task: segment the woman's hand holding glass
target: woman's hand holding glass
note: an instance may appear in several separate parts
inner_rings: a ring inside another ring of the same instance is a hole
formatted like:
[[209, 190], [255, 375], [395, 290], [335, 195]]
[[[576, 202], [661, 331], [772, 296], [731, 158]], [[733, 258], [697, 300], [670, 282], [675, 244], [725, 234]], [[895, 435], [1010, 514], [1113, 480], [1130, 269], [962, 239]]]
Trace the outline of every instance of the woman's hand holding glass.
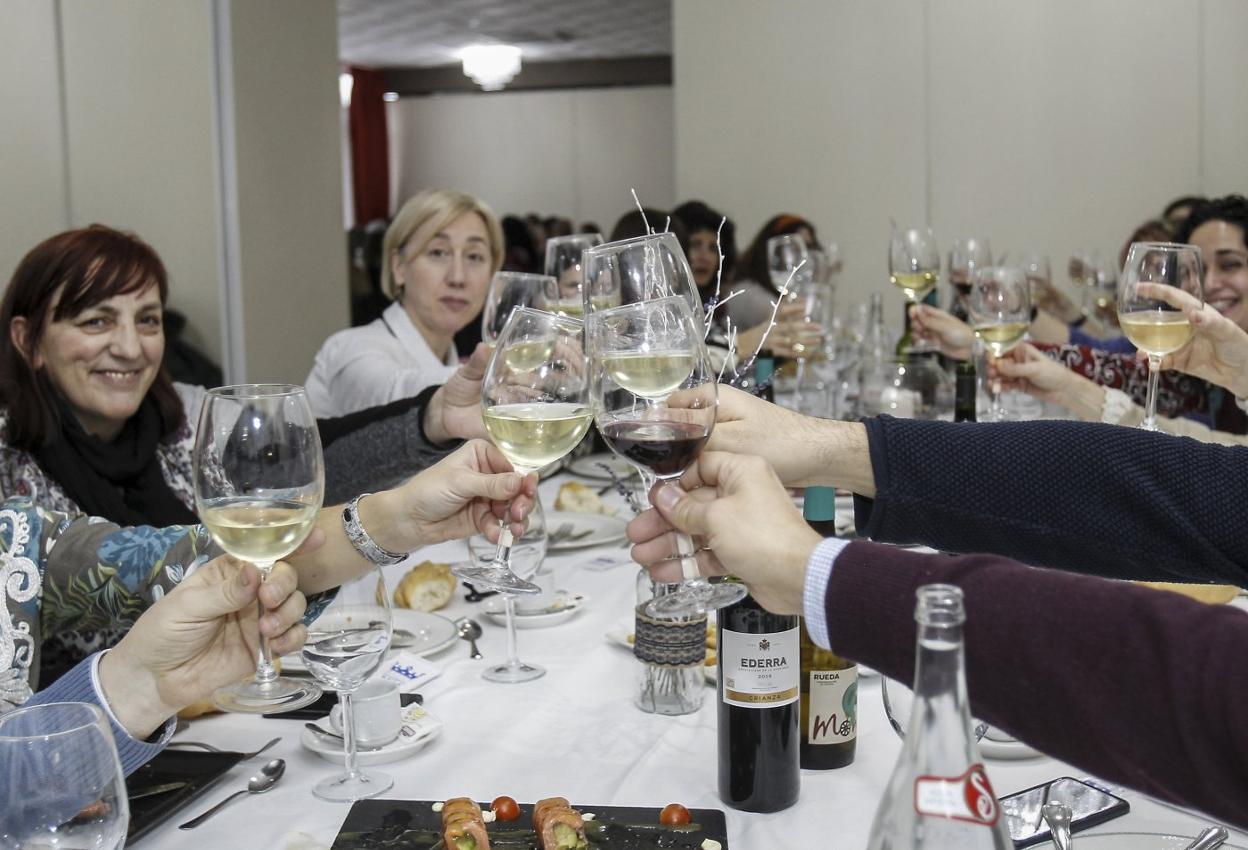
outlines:
[[[968, 311], [976, 337], [993, 357], [1000, 358], [1024, 339], [1031, 321], [1030, 285], [1022, 268], [1007, 266], [994, 266], [980, 269], [975, 272], [968, 304]], [[991, 389], [991, 421], [999, 421], [1005, 416], [1001, 405], [999, 384], [993, 382]]]

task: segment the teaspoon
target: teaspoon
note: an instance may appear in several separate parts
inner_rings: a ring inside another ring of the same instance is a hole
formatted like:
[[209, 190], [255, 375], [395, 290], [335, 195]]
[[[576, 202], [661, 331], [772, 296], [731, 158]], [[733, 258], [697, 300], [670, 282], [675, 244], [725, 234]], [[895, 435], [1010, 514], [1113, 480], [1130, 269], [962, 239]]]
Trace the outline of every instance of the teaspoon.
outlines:
[[1070, 807], [1061, 803], [1052, 801], [1045, 804], [1041, 810], [1042, 816], [1050, 829], [1054, 846], [1059, 850], [1071, 850], [1071, 837], [1070, 830], [1072, 811]]
[[471, 649], [470, 656], [471, 659], [478, 660], [483, 658], [476, 645], [476, 639], [480, 638], [483, 632], [482, 627], [474, 620], [467, 618], [461, 618], [456, 621], [457, 631], [460, 638], [469, 641]]
[[259, 794], [267, 791], [274, 786], [284, 773], [286, 765], [285, 761], [281, 759], [274, 759], [265, 764], [258, 773], [250, 777], [247, 788], [230, 795], [202, 814], [179, 826], [183, 830], [195, 828], [236, 798], [246, 794]]

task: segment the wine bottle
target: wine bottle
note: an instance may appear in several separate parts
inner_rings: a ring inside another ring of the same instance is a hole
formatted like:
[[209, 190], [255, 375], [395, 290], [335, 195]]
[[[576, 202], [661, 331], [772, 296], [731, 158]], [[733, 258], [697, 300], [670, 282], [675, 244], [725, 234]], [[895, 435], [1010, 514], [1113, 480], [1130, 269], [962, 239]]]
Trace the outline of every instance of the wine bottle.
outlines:
[[903, 334], [897, 341], [894, 352], [899, 359], [905, 357], [910, 351], [914, 343], [912, 331], [912, 322], [910, 312], [911, 304], [908, 302], [903, 305], [904, 309], [903, 316]]
[[[801, 726], [800, 765], [803, 769], [828, 769], [842, 767], [853, 762], [856, 747], [857, 665], [814, 643], [803, 621], [800, 631], [800, 722]], [[808, 487], [805, 492], [803, 502], [803, 516], [812, 529], [826, 537], [835, 535], [835, 490], [829, 487]]]
[[963, 635], [965, 616], [962, 591], [955, 586], [935, 584], [918, 588], [915, 618], [917, 622], [914, 704], [903, 749], [876, 813], [867, 850], [1012, 850], [1013, 846], [1003, 814], [985, 770], [972, 730], [965, 674]]
[[975, 422], [977, 418], [977, 400], [978, 386], [976, 369], [973, 359], [957, 362], [956, 371], [954, 416], [954, 422]]
[[774, 403], [774, 382], [775, 362], [774, 358], [760, 355], [754, 361], [755, 384], [758, 389], [757, 394], [765, 400]]
[[634, 655], [640, 661], [634, 703], [643, 712], [667, 715], [681, 715], [693, 713], [700, 709], [705, 691], [704, 668], [706, 653], [706, 631], [707, 617], [705, 613], [659, 619], [649, 616], [645, 611], [646, 606], [653, 598], [674, 593], [680, 585], [652, 581], [647, 569], [641, 568], [636, 579], [637, 601], [634, 620]]
[[799, 672], [800, 662], [798, 616], [769, 613], [749, 596], [718, 612], [718, 792], [727, 805], [750, 812], [773, 812], [787, 808], [797, 801], [800, 788]]

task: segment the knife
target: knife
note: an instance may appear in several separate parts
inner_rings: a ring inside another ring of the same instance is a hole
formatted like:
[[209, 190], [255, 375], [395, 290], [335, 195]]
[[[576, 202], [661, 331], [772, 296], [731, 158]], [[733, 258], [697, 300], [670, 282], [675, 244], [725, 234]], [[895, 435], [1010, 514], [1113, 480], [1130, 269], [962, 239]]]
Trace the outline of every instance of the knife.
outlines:
[[187, 787], [190, 783], [186, 781], [178, 781], [151, 786], [140, 789], [128, 795], [128, 799], [131, 801], [138, 799], [160, 795]]

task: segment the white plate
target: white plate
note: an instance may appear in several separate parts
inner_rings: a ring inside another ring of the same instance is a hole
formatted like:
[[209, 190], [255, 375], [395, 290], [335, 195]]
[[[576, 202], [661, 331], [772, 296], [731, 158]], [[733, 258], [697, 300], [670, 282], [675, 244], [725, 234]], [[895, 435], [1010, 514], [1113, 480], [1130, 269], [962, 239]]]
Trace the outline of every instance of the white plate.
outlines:
[[[540, 628], [556, 625], [572, 618], [588, 602], [588, 598], [581, 594], [573, 594], [566, 591], [556, 591], [553, 602], [549, 607], [533, 611], [517, 611], [515, 616], [516, 628]], [[505, 624], [506, 620], [503, 600], [498, 597], [492, 597], [486, 601], [483, 607], [485, 615], [498, 624]]]
[[[362, 766], [385, 764], [407, 758], [422, 748], [442, 731], [443, 723], [418, 705], [412, 705], [404, 709], [404, 722], [399, 737], [385, 746], [375, 749], [357, 749], [357, 762]], [[344, 764], [345, 758], [342, 746], [335, 741], [329, 740], [304, 727], [300, 734], [300, 741], [303, 746], [328, 761], [338, 764]], [[329, 732], [335, 732], [326, 717], [313, 724]]]
[[[1073, 843], [1076, 848], [1092, 850], [1184, 850], [1196, 836], [1184, 837], [1169, 834], [1124, 832], [1093, 834], [1078, 832], [1073, 835]], [[1242, 845], [1226, 843], [1220, 846], [1229, 850], [1246, 850]]]
[[[547, 514], [547, 526], [548, 534], [567, 524], [572, 526], [571, 534], [574, 539], [565, 538], [558, 542], [548, 542], [547, 551], [565, 551], [620, 542], [626, 538], [626, 522], [618, 517], [599, 514], [552, 511]], [[576, 537], [586, 531], [591, 532], [582, 537]]]
[[613, 471], [619, 479], [624, 480], [637, 474], [636, 467], [611, 453], [599, 453], [579, 457], [569, 462], [565, 467], [568, 472], [584, 478], [606, 482], [612, 480], [611, 476], [598, 465], [605, 464]]
[[980, 752], [987, 758], [1003, 760], [1018, 760], [1042, 757], [1043, 753], [1008, 735], [1000, 729], [989, 726], [979, 744]]
[[[400, 649], [425, 657], [430, 656], [454, 644], [458, 639], [456, 627], [452, 621], [438, 614], [408, 609], [394, 608], [392, 612], [392, 621], [394, 629], [401, 629], [412, 633], [416, 639], [415, 643]], [[282, 670], [292, 672], [308, 672], [300, 652], [281, 657]]]

